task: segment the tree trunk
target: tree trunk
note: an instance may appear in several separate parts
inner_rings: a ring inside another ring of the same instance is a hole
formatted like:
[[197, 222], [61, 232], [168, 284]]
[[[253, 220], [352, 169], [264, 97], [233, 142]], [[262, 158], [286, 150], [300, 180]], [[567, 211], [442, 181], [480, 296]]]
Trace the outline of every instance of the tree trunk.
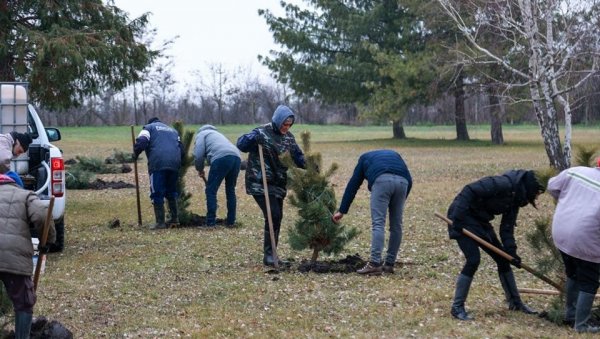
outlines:
[[319, 250], [315, 249], [313, 249], [313, 253], [311, 259], [311, 263], [313, 264], [317, 261], [319, 253]]
[[491, 140], [493, 144], [500, 145], [504, 144], [502, 128], [502, 119], [504, 115], [504, 107], [501, 103], [496, 88], [493, 86], [489, 86], [488, 91], [490, 103], [491, 129]]
[[455, 95], [455, 118], [456, 126], [457, 140], [466, 141], [470, 140], [468, 133], [466, 123], [466, 118], [464, 98], [465, 94], [464, 88], [463, 75], [461, 71], [458, 76], [456, 80]]
[[396, 139], [406, 139], [406, 135], [401, 120], [393, 120], [393, 138]]

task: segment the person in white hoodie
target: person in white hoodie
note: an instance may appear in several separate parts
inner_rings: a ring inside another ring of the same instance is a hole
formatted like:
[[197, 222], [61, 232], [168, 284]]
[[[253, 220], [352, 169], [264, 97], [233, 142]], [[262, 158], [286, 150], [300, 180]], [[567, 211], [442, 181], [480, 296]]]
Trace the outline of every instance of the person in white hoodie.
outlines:
[[[236, 195], [235, 190], [238, 176], [240, 171], [241, 159], [240, 152], [236, 146], [232, 143], [212, 125], [205, 125], [199, 128], [195, 141], [194, 153], [195, 161], [195, 167], [200, 177], [206, 180], [205, 190], [207, 211], [206, 218], [206, 225], [211, 227], [216, 225], [217, 197], [217, 192], [224, 179], [227, 204], [227, 213], [226, 226], [234, 226], [236, 219]], [[210, 166], [210, 171], [207, 180], [205, 177], [205, 160]]]
[[552, 237], [555, 245], [559, 250], [563, 258], [566, 274], [566, 296], [565, 323], [573, 324], [574, 329], [578, 332], [600, 332], [600, 327], [594, 325], [589, 322], [594, 299], [599, 286], [600, 272], [600, 167], [593, 168], [581, 166], [567, 169], [549, 180], [547, 191], [557, 200], [557, 204], [552, 223]]

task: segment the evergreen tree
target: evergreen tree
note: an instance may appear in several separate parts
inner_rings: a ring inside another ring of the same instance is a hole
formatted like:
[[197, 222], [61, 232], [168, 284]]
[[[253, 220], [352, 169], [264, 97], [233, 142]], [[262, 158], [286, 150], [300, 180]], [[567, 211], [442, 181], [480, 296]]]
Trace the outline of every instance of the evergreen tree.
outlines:
[[178, 201], [178, 217], [181, 225], [190, 225], [192, 220], [192, 213], [188, 211], [192, 194], [186, 191], [184, 178], [189, 168], [193, 163], [194, 159], [189, 151], [194, 137], [194, 132], [189, 130], [184, 130], [184, 124], [180, 121], [174, 122], [173, 128], [179, 133], [184, 150], [184, 155], [179, 172], [179, 177], [177, 183], [177, 192], [179, 192]]
[[148, 49], [139, 39], [147, 31], [148, 13], [132, 20], [128, 18], [127, 14], [114, 5], [114, 1], [89, 0], [37, 1], [22, 1], [0, 0], [0, 81], [29, 81], [31, 85], [29, 95], [46, 107], [51, 109], [68, 108], [80, 104], [83, 97], [97, 94], [102, 90], [108, 88], [119, 91], [132, 83], [140, 80], [142, 73], [160, 52]]
[[290, 165], [288, 185], [292, 192], [289, 199], [290, 203], [299, 209], [299, 217], [289, 235], [289, 242], [293, 250], [302, 250], [308, 248], [313, 250], [311, 262], [316, 262], [320, 252], [323, 251], [328, 254], [337, 254], [342, 251], [346, 244], [359, 234], [355, 227], [349, 229], [342, 224], [337, 224], [332, 221], [332, 216], [337, 207], [335, 193], [329, 181], [330, 176], [337, 170], [338, 166], [335, 162], [323, 175], [319, 171], [322, 164], [322, 158], [320, 153], [310, 153], [310, 132], [305, 131], [301, 134], [306, 163], [306, 170], [291, 165], [291, 159], [288, 154], [283, 161]]

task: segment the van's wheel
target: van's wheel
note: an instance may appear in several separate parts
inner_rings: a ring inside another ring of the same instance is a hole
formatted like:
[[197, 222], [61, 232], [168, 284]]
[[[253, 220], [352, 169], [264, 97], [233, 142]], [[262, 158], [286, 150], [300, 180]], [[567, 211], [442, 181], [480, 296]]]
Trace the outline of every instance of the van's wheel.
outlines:
[[56, 239], [55, 243], [51, 244], [49, 244], [49, 252], [61, 252], [64, 248], [64, 217], [59, 218], [61, 219], [55, 220]]

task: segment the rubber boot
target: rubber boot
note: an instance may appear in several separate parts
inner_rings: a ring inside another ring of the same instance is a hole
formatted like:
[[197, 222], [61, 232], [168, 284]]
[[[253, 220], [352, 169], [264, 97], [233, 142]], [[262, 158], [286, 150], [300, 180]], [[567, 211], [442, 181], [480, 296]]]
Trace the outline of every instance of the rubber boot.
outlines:
[[31, 330], [32, 318], [32, 314], [25, 312], [15, 312], [15, 339], [29, 339]]
[[264, 233], [263, 246], [263, 264], [266, 266], [274, 266], [274, 262], [272, 248], [269, 231], [265, 231]]
[[600, 332], [600, 327], [594, 326], [588, 323], [591, 317], [591, 310], [594, 302], [595, 294], [579, 291], [577, 301], [575, 316], [575, 323], [574, 328], [577, 332], [582, 333], [596, 333]]
[[574, 327], [575, 320], [576, 308], [579, 292], [577, 281], [568, 277], [565, 284], [565, 310], [564, 323]]
[[471, 283], [473, 278], [460, 273], [457, 278], [454, 298], [451, 309], [451, 315], [456, 318], [460, 320], [467, 321], [474, 320], [466, 311], [464, 306], [470, 289]]
[[165, 218], [165, 214], [164, 205], [162, 204], [155, 204], [154, 207], [154, 211], [155, 215], [156, 223], [150, 226], [150, 230], [166, 229]]
[[170, 218], [169, 217], [168, 223], [169, 227], [176, 227], [179, 225], [178, 212], [178, 208], [177, 199], [169, 199], [168, 202]]
[[507, 271], [499, 274], [500, 281], [504, 290], [509, 309], [510, 310], [515, 310], [520, 311], [527, 314], [538, 314], [538, 312], [530, 308], [522, 302], [516, 283], [513, 272], [511, 271]]

